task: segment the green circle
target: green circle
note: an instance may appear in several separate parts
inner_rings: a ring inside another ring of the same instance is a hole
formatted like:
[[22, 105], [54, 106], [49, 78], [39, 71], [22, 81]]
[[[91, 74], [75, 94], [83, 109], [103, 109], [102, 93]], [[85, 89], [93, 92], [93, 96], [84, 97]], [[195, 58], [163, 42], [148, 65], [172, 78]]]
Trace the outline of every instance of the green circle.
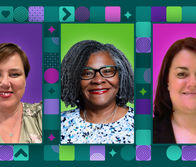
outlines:
[[180, 158], [182, 154], [182, 153], [181, 149], [177, 146], [172, 146], [168, 147], [168, 148], [166, 152], [167, 157], [171, 160], [174, 161], [178, 160]]
[[17, 7], [14, 11], [14, 17], [16, 21], [21, 22], [25, 22], [23, 21], [27, 20], [28, 16], [28, 11], [25, 7], [19, 6], [21, 7]]
[[120, 153], [122, 158], [127, 161], [128, 161], [132, 160], [135, 156], [135, 150], [132, 146], [126, 145], [128, 146], [125, 146], [122, 148]]

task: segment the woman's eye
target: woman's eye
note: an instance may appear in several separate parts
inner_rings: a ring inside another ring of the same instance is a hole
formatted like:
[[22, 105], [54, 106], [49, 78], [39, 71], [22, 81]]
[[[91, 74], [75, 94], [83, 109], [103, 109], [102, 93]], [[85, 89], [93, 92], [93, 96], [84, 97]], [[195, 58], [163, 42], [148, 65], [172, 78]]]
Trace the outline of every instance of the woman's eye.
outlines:
[[87, 71], [82, 74], [86, 76], [93, 75], [93, 71]]
[[10, 74], [11, 77], [17, 77], [21, 75], [17, 73], [16, 73]]
[[181, 78], [183, 78], [187, 76], [187, 74], [185, 73], [178, 73], [177, 76]]

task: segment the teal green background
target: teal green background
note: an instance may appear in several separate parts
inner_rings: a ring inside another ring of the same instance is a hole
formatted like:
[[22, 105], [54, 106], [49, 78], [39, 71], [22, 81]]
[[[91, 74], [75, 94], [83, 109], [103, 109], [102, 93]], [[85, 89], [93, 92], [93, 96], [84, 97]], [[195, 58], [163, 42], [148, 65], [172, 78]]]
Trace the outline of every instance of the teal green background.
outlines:
[[[129, 167], [131, 166], [144, 167], [148, 166], [153, 167], [159, 166], [158, 167], [172, 166], [185, 167], [183, 166], [195, 167], [195, 161], [182, 161], [181, 159], [174, 161], [169, 160], [166, 154], [167, 149], [170, 145], [169, 144], [157, 145], [152, 145], [152, 160], [148, 162], [143, 161], [136, 161], [135, 158], [130, 161], [126, 161], [121, 158], [120, 154], [120, 150], [123, 145], [120, 146], [116, 145], [115, 146], [111, 145], [106, 145], [106, 161], [102, 162], [78, 161], [71, 162], [63, 161], [44, 161], [44, 143], [42, 146], [34, 145], [29, 145], [29, 161], [25, 162], [18, 161], [6, 162], [0, 162], [0, 166], [6, 167], [21, 166], [35, 167], [36, 166], [50, 167], [65, 166], [78, 167], [84, 166], [97, 167], [122, 166]], [[59, 0], [52, 1], [44, 0], [20, 0], [14, 1], [16, 0], [2, 1], [1, 2], [1, 6], [13, 6], [15, 10], [15, 8], [19, 6], [23, 6], [27, 8], [30, 6], [73, 6], [76, 8], [82, 6], [86, 6], [89, 10], [91, 6], [121, 6], [121, 13], [126, 13], [126, 11], [132, 12], [132, 17], [127, 22], [127, 19], [123, 17], [121, 19], [122, 22], [129, 23], [135, 23], [135, 11], [136, 6], [151, 6], [149, 7], [156, 6], [196, 6], [195, 1], [190, 0], [183, 1], [185, 0], [166, 0], [162, 1], [148, 0], [150, 1], [142, 0], [138, 1], [132, 0], [101, 0], [97, 1], [87, 0], [82, 1], [80, 0], [65, 1]], [[108, 153], [113, 147], [117, 152], [116, 157], [112, 158]], [[137, 58], [137, 63], [143, 59]], [[143, 68], [147, 68], [149, 66], [143, 66]], [[146, 121], [138, 119], [137, 121]], [[181, 145], [178, 146], [181, 147]]]
[[[105, 24], [61, 24], [61, 62], [64, 57], [70, 48], [76, 43], [83, 40], [95, 40], [102, 43], [107, 43], [112, 44], [117, 48], [122, 51], [130, 62], [132, 66], [133, 70], [134, 68], [134, 24], [123, 24], [113, 23], [111, 24], [107, 23]], [[63, 102], [61, 102], [61, 111], [67, 111], [73, 108], [69, 107], [66, 108]], [[129, 103], [126, 105], [133, 107], [134, 105]]]

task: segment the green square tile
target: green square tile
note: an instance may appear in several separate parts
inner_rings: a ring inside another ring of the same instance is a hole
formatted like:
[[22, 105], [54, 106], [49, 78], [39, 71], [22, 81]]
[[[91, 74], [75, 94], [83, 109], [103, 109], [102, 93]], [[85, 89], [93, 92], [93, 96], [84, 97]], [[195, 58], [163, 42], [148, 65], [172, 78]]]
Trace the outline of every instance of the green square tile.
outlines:
[[14, 150], [13, 148], [14, 152], [14, 161], [28, 161], [29, 159], [29, 146], [27, 145], [14, 145]]
[[135, 116], [135, 129], [152, 129], [152, 116], [150, 115], [139, 114]]
[[136, 22], [136, 37], [151, 37], [151, 22]]
[[152, 93], [151, 89], [151, 85], [149, 84], [137, 84], [136, 87], [136, 98], [139, 99], [150, 99], [151, 97], [151, 91]]
[[75, 146], [73, 145], [68, 146], [66, 145], [67, 146], [61, 145], [59, 151], [60, 156], [59, 154], [59, 160], [62, 161], [74, 161], [75, 159]]
[[100, 7], [102, 6], [98, 7], [100, 6], [95, 7], [93, 6], [91, 7], [90, 8], [90, 21], [93, 22], [105, 22], [105, 7]]
[[60, 97], [60, 85], [55, 83], [56, 84], [44, 84], [44, 99], [59, 99]]
[[47, 161], [58, 161], [59, 159], [59, 145], [45, 145], [44, 148], [44, 160]]
[[90, 159], [90, 145], [75, 145], [75, 160], [78, 161], [89, 161]]
[[151, 130], [136, 130], [136, 145], [151, 145]]
[[44, 115], [44, 129], [47, 130], [58, 130], [60, 127], [59, 128], [60, 124], [60, 116], [58, 115]]
[[182, 22], [196, 22], [196, 7], [190, 6], [188, 6], [184, 7], [186, 6], [182, 7]]
[[168, 6], [166, 10], [166, 18], [167, 22], [181, 22], [182, 20], [182, 7], [178, 6]]
[[45, 6], [44, 9], [44, 21], [47, 22], [58, 22], [59, 20], [59, 11], [58, 6]]
[[141, 7], [143, 6], [138, 6], [140, 7], [136, 7], [136, 21], [143, 21], [141, 22], [146, 21], [151, 21], [151, 7], [147, 6]]
[[0, 9], [0, 14], [1, 12], [0, 17], [0, 22], [13, 22], [13, 7], [11, 6], [1, 6]]

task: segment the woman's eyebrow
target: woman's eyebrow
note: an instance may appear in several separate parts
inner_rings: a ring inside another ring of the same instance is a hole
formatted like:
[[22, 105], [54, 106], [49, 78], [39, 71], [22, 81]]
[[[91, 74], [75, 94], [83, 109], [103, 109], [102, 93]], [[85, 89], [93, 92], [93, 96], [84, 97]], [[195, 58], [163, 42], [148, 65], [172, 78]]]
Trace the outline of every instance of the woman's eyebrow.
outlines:
[[179, 69], [186, 70], [190, 70], [186, 67], [177, 67], [174, 69]]
[[12, 72], [13, 71], [17, 71], [21, 72], [21, 70], [16, 68], [12, 68], [14, 69], [10, 69], [8, 70]]

